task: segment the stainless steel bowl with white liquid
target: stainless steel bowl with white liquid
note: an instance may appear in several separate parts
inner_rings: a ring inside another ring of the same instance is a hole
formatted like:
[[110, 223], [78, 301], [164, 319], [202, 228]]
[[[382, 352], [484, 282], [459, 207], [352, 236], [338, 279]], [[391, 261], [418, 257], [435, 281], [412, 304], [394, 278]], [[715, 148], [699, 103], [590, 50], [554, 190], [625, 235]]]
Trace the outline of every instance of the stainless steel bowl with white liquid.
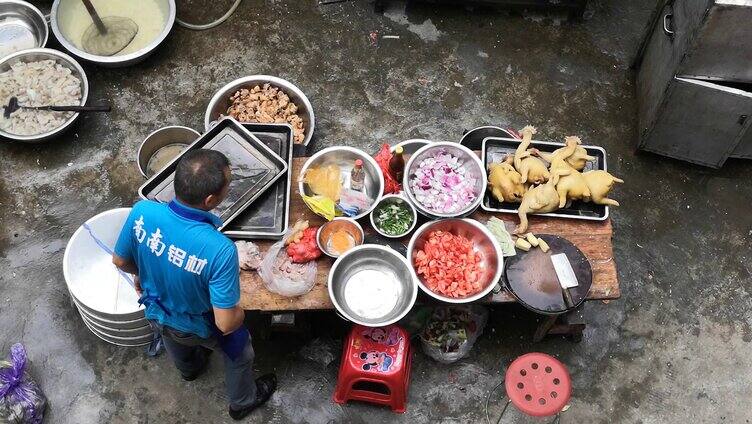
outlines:
[[330, 270], [328, 281], [328, 289], [331, 300], [338, 312], [348, 320], [364, 326], [375, 327], [386, 326], [398, 321], [408, 313], [416, 301], [418, 288], [407, 260], [391, 248], [379, 245], [368, 244], [355, 247], [338, 258]]

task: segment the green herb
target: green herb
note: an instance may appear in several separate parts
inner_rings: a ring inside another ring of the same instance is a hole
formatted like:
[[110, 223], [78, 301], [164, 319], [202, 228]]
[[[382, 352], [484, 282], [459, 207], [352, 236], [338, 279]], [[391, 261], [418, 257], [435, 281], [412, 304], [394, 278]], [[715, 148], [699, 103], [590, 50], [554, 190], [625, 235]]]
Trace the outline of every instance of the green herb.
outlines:
[[374, 221], [379, 230], [388, 235], [393, 236], [398, 236], [407, 233], [413, 221], [413, 217], [412, 212], [408, 206], [403, 202], [399, 202], [385, 205], [377, 209]]

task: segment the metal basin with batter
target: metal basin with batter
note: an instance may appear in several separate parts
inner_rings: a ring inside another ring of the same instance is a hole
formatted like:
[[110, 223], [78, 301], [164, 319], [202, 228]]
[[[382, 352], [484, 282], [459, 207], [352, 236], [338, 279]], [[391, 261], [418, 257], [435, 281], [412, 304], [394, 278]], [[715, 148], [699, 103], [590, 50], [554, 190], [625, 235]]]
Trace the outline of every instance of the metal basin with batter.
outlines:
[[163, 43], [169, 34], [175, 21], [176, 15], [176, 7], [175, 0], [157, 0], [159, 7], [163, 11], [165, 18], [164, 26], [162, 30], [149, 44], [134, 52], [126, 54], [109, 56], [102, 56], [89, 53], [78, 47], [66, 37], [64, 25], [74, 2], [80, 2], [80, 0], [54, 0], [51, 8], [50, 19], [50, 25], [53, 33], [63, 47], [74, 55], [80, 58], [97, 64], [106, 67], [123, 67], [132, 65], [142, 61], [155, 51], [157, 47]]

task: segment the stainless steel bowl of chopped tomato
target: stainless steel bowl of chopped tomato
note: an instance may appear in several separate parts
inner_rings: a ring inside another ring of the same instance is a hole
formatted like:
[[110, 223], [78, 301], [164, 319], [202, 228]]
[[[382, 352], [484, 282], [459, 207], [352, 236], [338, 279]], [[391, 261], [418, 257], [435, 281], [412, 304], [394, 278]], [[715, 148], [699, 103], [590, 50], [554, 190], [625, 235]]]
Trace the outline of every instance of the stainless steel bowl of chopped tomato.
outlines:
[[486, 296], [500, 280], [503, 269], [503, 259], [498, 242], [484, 225], [474, 220], [458, 218], [451, 218], [426, 223], [415, 232], [407, 247], [408, 258], [413, 274], [421, 289], [434, 298], [451, 303], [469, 303]]

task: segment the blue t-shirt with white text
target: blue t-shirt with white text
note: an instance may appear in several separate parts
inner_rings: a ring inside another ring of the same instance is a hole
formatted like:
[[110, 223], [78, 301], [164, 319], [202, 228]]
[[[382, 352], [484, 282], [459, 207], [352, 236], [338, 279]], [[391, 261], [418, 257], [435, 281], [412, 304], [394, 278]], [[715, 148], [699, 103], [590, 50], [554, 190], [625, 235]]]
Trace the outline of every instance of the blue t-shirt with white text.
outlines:
[[[137, 266], [144, 295], [157, 298], [159, 302], [146, 302], [146, 317], [180, 331], [194, 334], [206, 338], [212, 334], [212, 325], [204, 314], [214, 308], [233, 308], [240, 300], [238, 253], [234, 243], [216, 229], [222, 222], [210, 212], [194, 209], [176, 201], [172, 205], [184, 212], [179, 215], [166, 204], [150, 201], [141, 201], [135, 204], [124, 225], [114, 249], [115, 254], [127, 260], [132, 260]], [[189, 219], [184, 216], [198, 217], [199, 219]]]

